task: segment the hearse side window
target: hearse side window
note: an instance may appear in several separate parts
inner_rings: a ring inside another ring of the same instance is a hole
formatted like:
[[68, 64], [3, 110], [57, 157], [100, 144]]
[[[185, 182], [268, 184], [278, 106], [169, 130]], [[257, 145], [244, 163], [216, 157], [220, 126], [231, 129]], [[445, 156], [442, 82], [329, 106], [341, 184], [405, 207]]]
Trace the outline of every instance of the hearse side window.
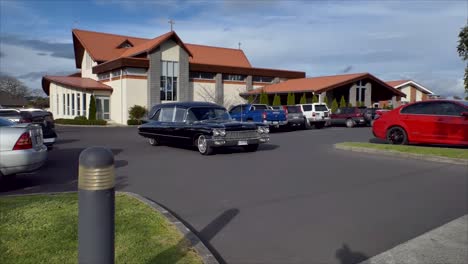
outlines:
[[158, 110], [151, 119], [157, 121], [159, 121], [160, 112], [162, 111]]
[[312, 111], [312, 105], [303, 105], [303, 110], [306, 111]]
[[173, 121], [176, 122], [184, 122], [185, 120], [186, 109], [184, 108], [175, 108], [174, 118]]
[[158, 120], [162, 122], [172, 122], [174, 113], [174, 109], [173, 107], [169, 108], [167, 107], [165, 108], [161, 108]]

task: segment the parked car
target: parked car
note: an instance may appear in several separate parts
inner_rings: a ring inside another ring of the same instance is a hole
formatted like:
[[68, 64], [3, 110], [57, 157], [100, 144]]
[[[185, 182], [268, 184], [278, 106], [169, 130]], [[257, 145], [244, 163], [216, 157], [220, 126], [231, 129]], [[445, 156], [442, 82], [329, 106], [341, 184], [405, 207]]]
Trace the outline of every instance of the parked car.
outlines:
[[291, 127], [304, 127], [305, 125], [305, 117], [300, 106], [296, 105], [289, 105], [287, 106], [283, 106], [283, 108], [287, 115], [288, 125]]
[[42, 130], [40, 126], [32, 124], [19, 124], [0, 117], [0, 178], [4, 176], [31, 171], [38, 169], [45, 163], [47, 156], [47, 148], [43, 143]]
[[232, 119], [227, 110], [223, 107], [212, 103], [198, 102], [180, 102], [155, 105], [148, 114], [149, 119], [147, 123], [139, 126], [138, 130], [140, 135], [147, 138], [150, 144], [155, 146], [166, 140], [196, 146], [201, 154], [205, 155], [209, 155], [213, 153], [215, 148], [222, 147], [241, 146], [247, 151], [257, 151], [259, 144], [269, 142], [269, 127], [265, 124], [249, 122], [239, 122]]
[[331, 124], [334, 125], [345, 125], [349, 128], [351, 128], [358, 125], [366, 125], [370, 123], [370, 120], [367, 119], [365, 113], [366, 115], [366, 108], [364, 107], [341, 107], [343, 108], [338, 108], [336, 112], [331, 114]]
[[305, 117], [304, 121], [304, 125], [307, 129], [308, 128], [312, 125], [319, 129], [324, 127], [327, 122], [329, 122], [330, 118], [330, 111], [327, 106], [326, 104], [318, 103], [312, 103], [310, 104], [300, 104], [298, 105], [303, 113], [304, 117]]
[[51, 112], [46, 111], [39, 109], [0, 109], [0, 117], [3, 117], [17, 123], [31, 123], [41, 125], [44, 139], [44, 144], [49, 147], [50, 147], [55, 143], [57, 138], [57, 134], [55, 130], [55, 126], [53, 116]]
[[444, 144], [468, 146], [468, 102], [455, 100], [429, 100], [405, 105], [384, 114], [374, 121], [372, 130], [375, 137], [386, 140], [389, 144], [407, 144], [411, 143], [418, 144]]
[[264, 104], [243, 104], [232, 107], [229, 112], [232, 118], [238, 121], [245, 122], [243, 121], [252, 122], [256, 122], [265, 124], [271, 126], [277, 127], [288, 124], [288, 120], [286, 114], [284, 110], [280, 110], [272, 109], [268, 106]]

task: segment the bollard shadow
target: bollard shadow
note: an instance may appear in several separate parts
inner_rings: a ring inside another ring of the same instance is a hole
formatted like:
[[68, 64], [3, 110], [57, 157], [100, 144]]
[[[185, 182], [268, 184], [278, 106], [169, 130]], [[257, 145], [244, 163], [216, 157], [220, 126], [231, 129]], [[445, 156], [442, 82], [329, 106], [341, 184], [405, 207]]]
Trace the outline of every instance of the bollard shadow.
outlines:
[[[203, 243], [209, 250], [212, 255], [217, 259], [219, 263], [224, 264], [226, 262], [214, 248], [210, 243], [213, 238], [239, 214], [239, 210], [236, 208], [231, 208], [233, 209], [226, 210], [212, 221], [205, 227], [201, 231], [197, 232], [194, 228], [187, 223], [183, 222], [185, 226], [189, 227], [193, 232]], [[189, 250], [183, 251], [182, 254], [174, 254], [183, 250], [183, 248], [191, 247], [195, 247], [199, 241], [199, 240], [191, 236], [190, 232], [183, 237], [177, 244], [166, 250], [160, 253], [150, 260], [147, 264], [164, 263], [175, 263], [185, 256]], [[174, 256], [178, 256], [178, 258], [174, 259]], [[191, 244], [188, 244], [190, 240]]]
[[340, 262], [340, 264], [356, 264], [361, 262], [369, 258], [369, 257], [362, 253], [357, 251], [352, 251], [350, 247], [345, 243], [343, 243], [342, 247], [336, 250], [335, 256]]
[[119, 168], [128, 166], [128, 161], [126, 160], [115, 160], [114, 164], [115, 168]]
[[[0, 180], [0, 193], [12, 192], [19, 193], [46, 192], [77, 191], [78, 181], [78, 161], [80, 153], [86, 148], [65, 148], [57, 147], [48, 153], [48, 157], [46, 162], [41, 168], [34, 172], [18, 174], [11, 177], [4, 177], [4, 179]], [[116, 176], [116, 188], [122, 188], [127, 186], [126, 176]], [[120, 167], [125, 166], [129, 163], [124, 161], [116, 161]], [[122, 152], [122, 149], [110, 149], [116, 155]]]

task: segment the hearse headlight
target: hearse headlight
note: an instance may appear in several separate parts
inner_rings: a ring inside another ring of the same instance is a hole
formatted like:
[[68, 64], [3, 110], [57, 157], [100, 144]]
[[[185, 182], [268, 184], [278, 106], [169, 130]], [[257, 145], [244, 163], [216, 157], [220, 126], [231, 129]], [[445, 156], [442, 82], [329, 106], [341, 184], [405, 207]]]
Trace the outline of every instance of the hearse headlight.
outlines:
[[225, 136], [226, 134], [226, 133], [224, 129], [213, 129], [213, 136]]
[[269, 127], [264, 127], [264, 133], [269, 133], [270, 132]]

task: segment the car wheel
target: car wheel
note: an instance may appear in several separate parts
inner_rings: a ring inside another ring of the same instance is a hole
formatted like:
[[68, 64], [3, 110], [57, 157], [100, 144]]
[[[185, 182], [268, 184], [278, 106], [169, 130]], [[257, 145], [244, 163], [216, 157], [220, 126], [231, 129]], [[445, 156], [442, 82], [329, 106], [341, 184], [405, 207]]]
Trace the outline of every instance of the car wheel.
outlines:
[[346, 122], [346, 127], [351, 128], [355, 126], [355, 122], [351, 119], [347, 119]]
[[200, 154], [205, 155], [209, 155], [213, 154], [214, 149], [210, 146], [209, 147], [208, 142], [205, 136], [204, 135], [200, 135], [197, 139], [197, 147]]
[[257, 150], [259, 146], [259, 144], [250, 144], [252, 145], [243, 146], [243, 149], [247, 152], [253, 152], [257, 151]]
[[308, 130], [309, 129], [311, 128], [310, 122], [306, 119], [308, 118], [304, 118], [304, 122], [303, 125], [304, 129]]
[[148, 140], [149, 144], [153, 146], [157, 146], [160, 145], [160, 141], [159, 138], [149, 138]]
[[386, 136], [387, 138], [387, 142], [390, 144], [400, 145], [404, 145], [408, 144], [408, 140], [406, 131], [403, 128], [399, 127], [391, 127], [391, 128], [387, 130], [387, 134]]

